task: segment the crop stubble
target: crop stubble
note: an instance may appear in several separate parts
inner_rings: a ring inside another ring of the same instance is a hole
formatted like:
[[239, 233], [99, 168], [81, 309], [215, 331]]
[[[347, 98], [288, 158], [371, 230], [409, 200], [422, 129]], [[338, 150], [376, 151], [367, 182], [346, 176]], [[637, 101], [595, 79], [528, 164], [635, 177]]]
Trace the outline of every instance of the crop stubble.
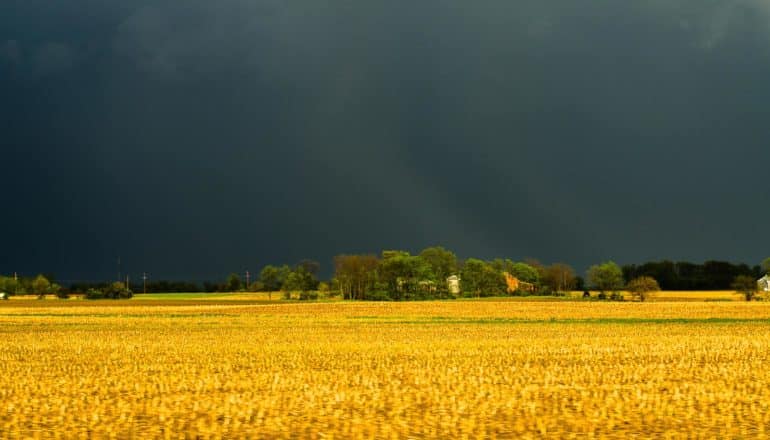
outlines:
[[731, 303], [596, 303], [458, 302], [250, 305], [138, 305], [105, 303], [103, 308], [66, 306], [0, 307], [0, 432], [2, 437], [48, 437], [265, 438], [545, 437], [762, 437], [770, 427], [770, 393], [766, 372], [770, 354], [770, 304]]

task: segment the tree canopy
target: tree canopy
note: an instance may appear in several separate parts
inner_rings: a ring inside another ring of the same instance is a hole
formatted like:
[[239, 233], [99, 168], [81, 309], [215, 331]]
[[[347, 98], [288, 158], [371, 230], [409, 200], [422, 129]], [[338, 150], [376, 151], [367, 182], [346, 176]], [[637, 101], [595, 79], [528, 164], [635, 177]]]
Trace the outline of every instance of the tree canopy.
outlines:
[[624, 284], [623, 274], [621, 269], [614, 261], [610, 261], [597, 265], [591, 266], [588, 271], [587, 276], [588, 280], [594, 287], [602, 292], [612, 291], [613, 292], [618, 291]]

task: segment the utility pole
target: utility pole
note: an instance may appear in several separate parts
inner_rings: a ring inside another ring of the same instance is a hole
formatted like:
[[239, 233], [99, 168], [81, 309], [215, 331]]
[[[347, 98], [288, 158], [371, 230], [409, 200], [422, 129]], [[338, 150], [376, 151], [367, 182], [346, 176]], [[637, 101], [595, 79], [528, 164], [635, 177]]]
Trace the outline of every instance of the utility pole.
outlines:
[[130, 286], [129, 275], [126, 275], [126, 280], [125, 287], [126, 285], [126, 290], [130, 290]]
[[250, 282], [250, 274], [248, 270], [247, 269], [245, 273], [246, 283], [246, 289], [244, 290], [248, 291], [249, 290]]
[[142, 274], [143, 286], [143, 293], [147, 294], [146, 287], [146, 281], [148, 277], [147, 276], [146, 272]]

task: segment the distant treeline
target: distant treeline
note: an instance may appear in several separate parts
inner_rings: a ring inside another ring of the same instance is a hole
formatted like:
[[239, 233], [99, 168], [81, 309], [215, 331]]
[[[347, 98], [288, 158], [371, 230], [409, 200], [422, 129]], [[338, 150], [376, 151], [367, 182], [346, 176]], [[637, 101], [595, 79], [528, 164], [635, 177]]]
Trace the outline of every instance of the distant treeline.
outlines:
[[701, 264], [686, 262], [674, 262], [665, 260], [656, 262], [649, 262], [639, 265], [628, 265], [622, 266], [623, 275], [626, 282], [641, 276], [650, 276], [657, 281], [662, 290], [729, 290], [734, 279], [741, 275], [759, 278], [766, 272], [760, 265], [750, 267], [746, 264], [735, 264], [723, 261], [707, 261]]
[[[219, 291], [221, 284], [209, 282], [200, 283], [187, 281], [172, 281], [161, 280], [157, 281], [150, 281], [146, 282], [146, 293], [178, 293], [187, 292], [191, 293], [198, 292], [215, 292]], [[82, 293], [86, 292], [90, 289], [105, 289], [113, 283], [101, 282], [76, 282], [71, 284], [69, 288], [71, 292], [78, 293]], [[140, 293], [144, 292], [145, 285], [140, 282], [130, 284], [131, 291]]]
[[[334, 257], [334, 276], [325, 282], [319, 281], [320, 263], [310, 260], [302, 260], [294, 265], [266, 265], [250, 279], [244, 280], [239, 274], [231, 273], [222, 282], [148, 280], [123, 287], [127, 291], [157, 293], [190, 292], [283, 291], [283, 298], [309, 299], [337, 295], [347, 299], [370, 300], [405, 300], [509, 295], [557, 295], [572, 290], [596, 289], [605, 292], [617, 292], [636, 279], [649, 276], [656, 281], [662, 290], [732, 290], [737, 277], [759, 278], [770, 270], [770, 258], [755, 266], [719, 261], [707, 261], [701, 264], [687, 262], [657, 261], [619, 266], [612, 262], [591, 266], [585, 277], [578, 276], [571, 266], [563, 263], [545, 265], [535, 260], [515, 261], [500, 258], [488, 261], [472, 258], [460, 259], [452, 252], [440, 246], [425, 248], [417, 256], [402, 250], [385, 250], [378, 254], [345, 254]], [[34, 278], [0, 276], [0, 290], [10, 294], [56, 294], [64, 297], [70, 293], [107, 292], [115, 290], [116, 282], [76, 282], [64, 289], [50, 281], [53, 277], [40, 275]], [[449, 282], [450, 276], [455, 276], [455, 285]], [[511, 287], [511, 277], [515, 278], [515, 286]]]

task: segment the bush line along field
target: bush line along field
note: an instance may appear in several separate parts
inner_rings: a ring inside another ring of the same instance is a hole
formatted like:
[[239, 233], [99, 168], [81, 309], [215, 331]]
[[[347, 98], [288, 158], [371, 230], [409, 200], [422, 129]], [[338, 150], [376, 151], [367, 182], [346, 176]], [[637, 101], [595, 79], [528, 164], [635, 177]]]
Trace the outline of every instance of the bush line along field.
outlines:
[[[284, 292], [246, 292], [210, 293], [193, 292], [189, 293], [136, 293], [130, 301], [136, 302], [162, 300], [166, 303], [173, 300], [189, 301], [194, 300], [216, 302], [230, 301], [247, 303], [286, 302], [282, 297]], [[648, 301], [654, 302], [669, 301], [746, 301], [742, 294], [729, 290], [720, 291], [664, 291], [653, 293]], [[572, 291], [564, 296], [513, 296], [470, 298], [457, 298], [457, 300], [514, 301], [568, 301], [577, 300], [584, 301], [583, 291]], [[0, 303], [3, 306], [16, 305], [18, 301], [28, 302], [39, 298], [35, 295], [10, 296], [10, 303]], [[83, 299], [82, 295], [73, 295], [67, 300], [61, 300], [52, 295], [46, 295], [45, 300], [55, 300], [66, 303], [79, 302]], [[341, 301], [340, 295], [332, 295], [320, 301]], [[628, 292], [621, 292], [626, 300], [633, 300], [633, 295]], [[591, 291], [592, 299], [596, 299], [598, 291]], [[755, 299], [767, 300], [767, 295], [763, 294]], [[51, 304], [41, 304], [46, 307]]]
[[0, 304], [0, 364], [0, 437], [5, 438], [373, 438], [450, 438], [689, 437], [764, 437], [770, 427], [770, 389], [765, 371], [770, 357], [770, 303], [722, 302], [655, 303], [470, 301], [402, 303], [358, 303], [212, 304], [156, 301], [152, 304], [99, 301], [96, 308], [86, 301], [11, 301]]

